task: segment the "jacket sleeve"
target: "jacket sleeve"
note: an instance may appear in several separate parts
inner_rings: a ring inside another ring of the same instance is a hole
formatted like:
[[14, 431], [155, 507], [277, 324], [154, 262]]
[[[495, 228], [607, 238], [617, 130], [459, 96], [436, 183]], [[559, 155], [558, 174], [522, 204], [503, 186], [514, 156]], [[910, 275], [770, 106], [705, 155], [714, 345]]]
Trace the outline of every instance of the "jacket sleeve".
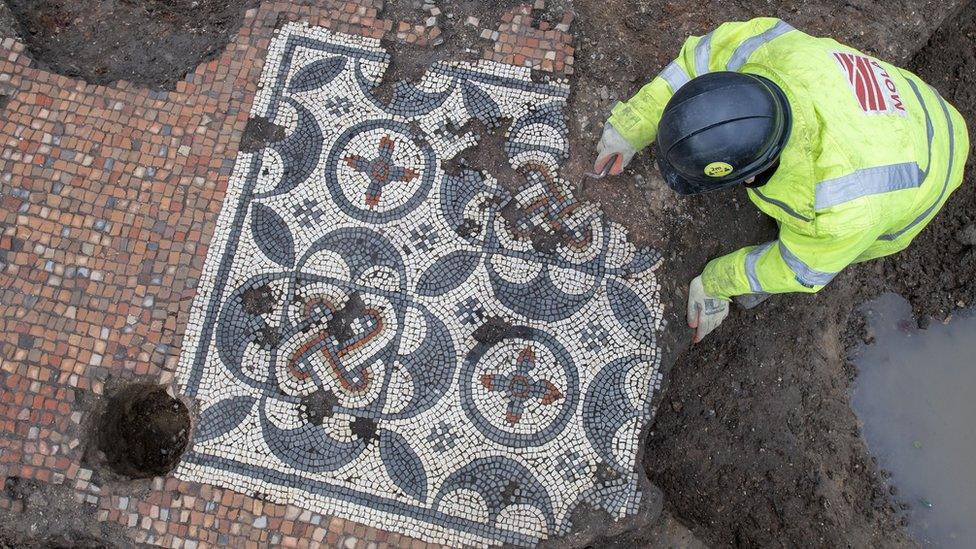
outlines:
[[706, 266], [702, 275], [704, 289], [709, 296], [724, 299], [749, 293], [770, 294], [796, 292], [815, 293], [824, 287], [844, 268], [854, 261], [870, 246], [875, 242], [882, 232], [881, 228], [855, 231], [844, 235], [810, 236], [798, 233], [783, 225], [780, 230], [779, 239], [759, 246], [750, 246], [712, 260]]
[[609, 122], [629, 143], [639, 150], [650, 144], [656, 137], [658, 124], [665, 106], [673, 94], [690, 79], [709, 72], [722, 71], [738, 71], [757, 48], [766, 42], [794, 28], [776, 18], [758, 18], [745, 22], [731, 22], [723, 24], [707, 35], [700, 37], [691, 37], [686, 40], [677, 59], [667, 65], [655, 79], [643, 87], [628, 101], [617, 103], [612, 110]]

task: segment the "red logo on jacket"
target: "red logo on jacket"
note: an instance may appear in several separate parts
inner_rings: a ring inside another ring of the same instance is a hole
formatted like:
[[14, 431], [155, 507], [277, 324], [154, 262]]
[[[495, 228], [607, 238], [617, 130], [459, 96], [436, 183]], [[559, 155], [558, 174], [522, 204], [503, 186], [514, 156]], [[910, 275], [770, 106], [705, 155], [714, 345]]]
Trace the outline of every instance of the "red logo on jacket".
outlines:
[[893, 79], [889, 74], [877, 61], [866, 56], [844, 52], [834, 52], [833, 54], [847, 78], [853, 92], [857, 99], [862, 110], [868, 113], [880, 113], [906, 115], [907, 111], [897, 87]]

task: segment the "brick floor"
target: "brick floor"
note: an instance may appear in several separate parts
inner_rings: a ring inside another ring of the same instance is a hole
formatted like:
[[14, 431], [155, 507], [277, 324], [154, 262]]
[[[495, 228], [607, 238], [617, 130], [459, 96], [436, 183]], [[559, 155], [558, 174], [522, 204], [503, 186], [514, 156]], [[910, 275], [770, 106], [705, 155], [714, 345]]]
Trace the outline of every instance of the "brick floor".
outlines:
[[[378, 18], [382, 0], [330, 1], [316, 8], [270, 1], [247, 13], [240, 32], [218, 57], [201, 65], [169, 92], [149, 91], [121, 82], [111, 86], [96, 86], [37, 69], [19, 42], [9, 37], [0, 42], [0, 93], [10, 96], [0, 121], [0, 396], [0, 479], [18, 478], [72, 487], [79, 501], [96, 509], [98, 520], [124, 525], [132, 540], [166, 547], [219, 545], [258, 546], [422, 547], [424, 543], [337, 518], [312, 514], [296, 507], [270, 504], [241, 493], [160, 477], [136, 497], [129, 482], [105, 481], [81, 463], [87, 440], [83, 428], [92, 395], [101, 395], [112, 381], [145, 377], [171, 384], [189, 311], [262, 68], [263, 57], [275, 28], [293, 19], [347, 33], [422, 43], [438, 38], [437, 25], [401, 26]], [[553, 27], [532, 22], [528, 4], [506, 15], [496, 30], [487, 27], [485, 57], [559, 74], [572, 73], [571, 13]], [[0, 491], [0, 509], [15, 511], [23, 504]]]

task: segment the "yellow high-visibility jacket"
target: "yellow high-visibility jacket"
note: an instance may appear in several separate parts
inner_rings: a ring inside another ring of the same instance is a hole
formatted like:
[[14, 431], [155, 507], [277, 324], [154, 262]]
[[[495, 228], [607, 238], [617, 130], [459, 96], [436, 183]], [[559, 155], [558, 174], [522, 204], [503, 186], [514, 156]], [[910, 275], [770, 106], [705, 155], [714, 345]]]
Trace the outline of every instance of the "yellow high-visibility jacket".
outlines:
[[639, 151], [655, 139], [661, 114], [672, 94], [691, 79], [708, 72], [733, 71], [762, 75], [782, 87], [792, 108], [793, 126], [778, 169], [767, 184], [747, 191], [755, 205], [780, 223], [779, 240], [749, 247], [710, 261], [702, 274], [706, 294], [722, 299], [752, 293], [817, 292], [848, 264], [888, 255], [904, 249], [941, 208], [951, 192], [961, 184], [970, 143], [965, 120], [935, 90], [913, 74], [829, 39], [809, 36], [774, 18], [760, 18], [745, 22], [727, 22], [704, 37], [690, 37], [685, 43], [678, 58], [629, 100], [615, 105], [609, 123]]

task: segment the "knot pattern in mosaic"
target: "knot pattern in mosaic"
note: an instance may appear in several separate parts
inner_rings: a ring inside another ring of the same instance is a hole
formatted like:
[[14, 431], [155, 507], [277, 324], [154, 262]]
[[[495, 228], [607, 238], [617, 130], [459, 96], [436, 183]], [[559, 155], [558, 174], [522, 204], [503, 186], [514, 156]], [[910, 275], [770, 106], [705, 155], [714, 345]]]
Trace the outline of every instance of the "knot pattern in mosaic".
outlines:
[[[584, 502], [620, 518], [636, 510], [640, 497], [636, 469], [639, 431], [652, 414], [651, 399], [659, 384], [657, 336], [662, 321], [655, 270], [661, 259], [657, 252], [632, 247], [621, 227], [608, 221], [594, 205], [576, 201], [557, 171], [569, 151], [565, 111], [567, 83], [534, 83], [527, 69], [492, 62], [435, 64], [418, 84], [398, 84], [389, 103], [373, 98], [390, 58], [377, 41], [290, 23], [273, 39], [252, 114], [285, 127], [283, 138], [254, 153], [240, 153], [208, 257], [204, 278], [194, 305], [180, 367], [181, 386], [201, 407], [193, 444], [177, 473], [183, 479], [219, 485], [446, 544], [528, 544], [569, 531], [572, 511]], [[444, 163], [480, 142], [476, 128], [503, 126], [508, 130], [503, 153], [523, 180], [517, 193], [509, 193], [487, 170], [445, 170]]]

